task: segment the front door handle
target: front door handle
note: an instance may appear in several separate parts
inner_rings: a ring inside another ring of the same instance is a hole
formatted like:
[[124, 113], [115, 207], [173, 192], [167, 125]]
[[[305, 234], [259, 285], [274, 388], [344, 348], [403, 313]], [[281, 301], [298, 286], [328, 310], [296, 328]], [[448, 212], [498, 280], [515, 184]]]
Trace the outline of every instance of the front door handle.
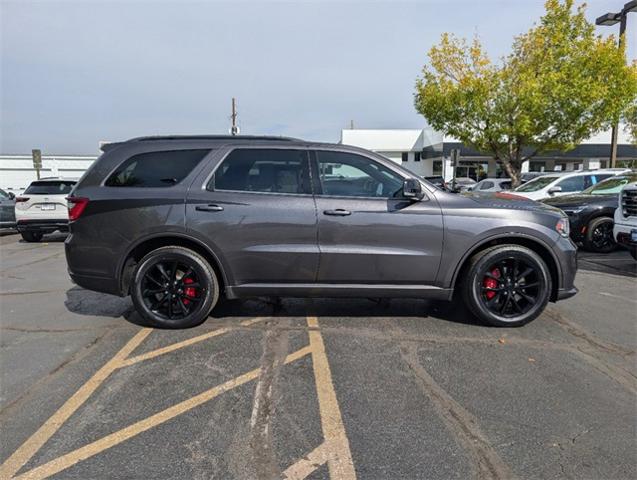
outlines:
[[333, 210], [326, 210], [323, 212], [325, 215], [336, 216], [346, 216], [351, 215], [351, 212], [347, 210], [343, 209], [337, 209]]
[[209, 204], [207, 205], [199, 205], [194, 208], [198, 211], [211, 212], [217, 212], [222, 211], [225, 209], [223, 207], [215, 204]]

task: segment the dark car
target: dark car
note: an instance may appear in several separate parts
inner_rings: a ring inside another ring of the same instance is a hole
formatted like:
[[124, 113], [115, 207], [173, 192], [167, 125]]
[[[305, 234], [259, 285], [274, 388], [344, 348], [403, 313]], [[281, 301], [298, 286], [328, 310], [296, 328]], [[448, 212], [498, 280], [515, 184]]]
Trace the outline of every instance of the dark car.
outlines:
[[16, 223], [15, 214], [15, 195], [11, 192], [7, 192], [1, 189], [0, 190], [0, 228], [11, 228], [15, 227]]
[[571, 237], [574, 242], [583, 244], [584, 249], [594, 252], [607, 253], [617, 248], [613, 236], [614, 212], [618, 205], [618, 197], [622, 187], [628, 183], [637, 181], [637, 173], [628, 175], [622, 175], [609, 178], [590, 187], [578, 194], [569, 195], [546, 199], [541, 202], [555, 207], [564, 211], [569, 217]]
[[559, 209], [503, 194], [487, 196], [458, 195], [443, 192], [383, 156], [352, 146], [314, 143], [277, 137], [203, 137], [146, 137], [110, 145], [79, 182], [69, 198], [70, 235], [65, 242], [68, 269], [74, 282], [88, 289], [131, 297], [138, 313], [151, 324], [167, 327], [184, 327], [203, 322], [222, 294], [228, 299], [261, 296], [294, 297], [408, 297], [450, 300], [457, 292], [479, 318], [493, 325], [518, 326], [537, 318], [547, 303], [575, 295], [576, 247], [568, 237], [568, 219]]

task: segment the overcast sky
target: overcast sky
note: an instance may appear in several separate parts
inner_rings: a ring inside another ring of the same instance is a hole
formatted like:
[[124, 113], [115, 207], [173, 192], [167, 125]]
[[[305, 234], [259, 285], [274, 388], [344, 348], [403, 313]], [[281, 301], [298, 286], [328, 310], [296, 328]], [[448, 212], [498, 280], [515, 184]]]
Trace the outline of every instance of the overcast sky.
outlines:
[[[414, 81], [426, 59], [426, 52], [445, 30], [469, 37], [478, 34], [493, 58], [507, 53], [513, 36], [528, 29], [543, 13], [543, 0], [427, 0], [408, 2], [260, 2], [54, 1], [1, 1], [0, 153], [29, 153], [32, 148], [41, 148], [45, 154], [95, 154], [99, 140], [115, 141], [141, 135], [176, 133], [228, 133], [231, 97], [237, 97], [241, 133], [287, 135], [313, 140], [338, 141], [341, 129], [349, 126], [351, 119], [358, 128], [422, 128], [423, 120], [413, 108]], [[591, 19], [610, 10], [619, 11], [625, 0], [588, 0], [588, 15]], [[637, 49], [637, 17], [628, 24], [630, 57]], [[603, 32], [616, 32], [617, 27], [604, 27]]]

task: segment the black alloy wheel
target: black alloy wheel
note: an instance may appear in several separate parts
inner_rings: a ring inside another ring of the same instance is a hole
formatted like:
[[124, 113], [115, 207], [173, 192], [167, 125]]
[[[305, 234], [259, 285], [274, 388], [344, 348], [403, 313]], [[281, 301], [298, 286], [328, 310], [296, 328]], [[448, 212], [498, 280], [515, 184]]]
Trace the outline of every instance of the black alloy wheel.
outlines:
[[517, 326], [525, 324], [537, 317], [544, 309], [549, 299], [551, 290], [551, 277], [545, 262], [533, 250], [517, 245], [503, 245], [493, 247], [479, 253], [472, 258], [464, 288], [465, 300], [474, 314], [491, 325], [498, 326]]
[[590, 251], [600, 253], [607, 253], [613, 251], [617, 246], [613, 236], [613, 231], [614, 221], [609, 217], [598, 217], [590, 222], [587, 229], [584, 241], [584, 247]]
[[131, 295], [137, 311], [154, 326], [173, 328], [184, 328], [201, 323], [207, 316], [218, 300], [218, 283], [214, 272], [206, 260], [197, 253], [182, 247], [163, 247], [148, 254], [139, 264], [135, 272]]

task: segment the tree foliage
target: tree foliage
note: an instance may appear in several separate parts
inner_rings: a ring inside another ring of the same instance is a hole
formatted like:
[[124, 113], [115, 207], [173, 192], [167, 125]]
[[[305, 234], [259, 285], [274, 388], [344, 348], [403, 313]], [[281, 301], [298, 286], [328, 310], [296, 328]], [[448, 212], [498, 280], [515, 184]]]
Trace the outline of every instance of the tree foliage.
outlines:
[[472, 42], [444, 33], [440, 42], [429, 50], [429, 60], [416, 84], [415, 107], [428, 121], [432, 127], [454, 137], [501, 162], [514, 184], [518, 184], [522, 162], [537, 154], [551, 150], [568, 151], [585, 139], [602, 130], [606, 129], [622, 115], [637, 96], [637, 64], [626, 66], [624, 49], [618, 49], [616, 37], [603, 38], [595, 34], [594, 27], [584, 16], [585, 5], [573, 9], [573, 0], [546, 0], [546, 13], [528, 32], [515, 38], [510, 54], [497, 63], [490, 61], [477, 37]]

